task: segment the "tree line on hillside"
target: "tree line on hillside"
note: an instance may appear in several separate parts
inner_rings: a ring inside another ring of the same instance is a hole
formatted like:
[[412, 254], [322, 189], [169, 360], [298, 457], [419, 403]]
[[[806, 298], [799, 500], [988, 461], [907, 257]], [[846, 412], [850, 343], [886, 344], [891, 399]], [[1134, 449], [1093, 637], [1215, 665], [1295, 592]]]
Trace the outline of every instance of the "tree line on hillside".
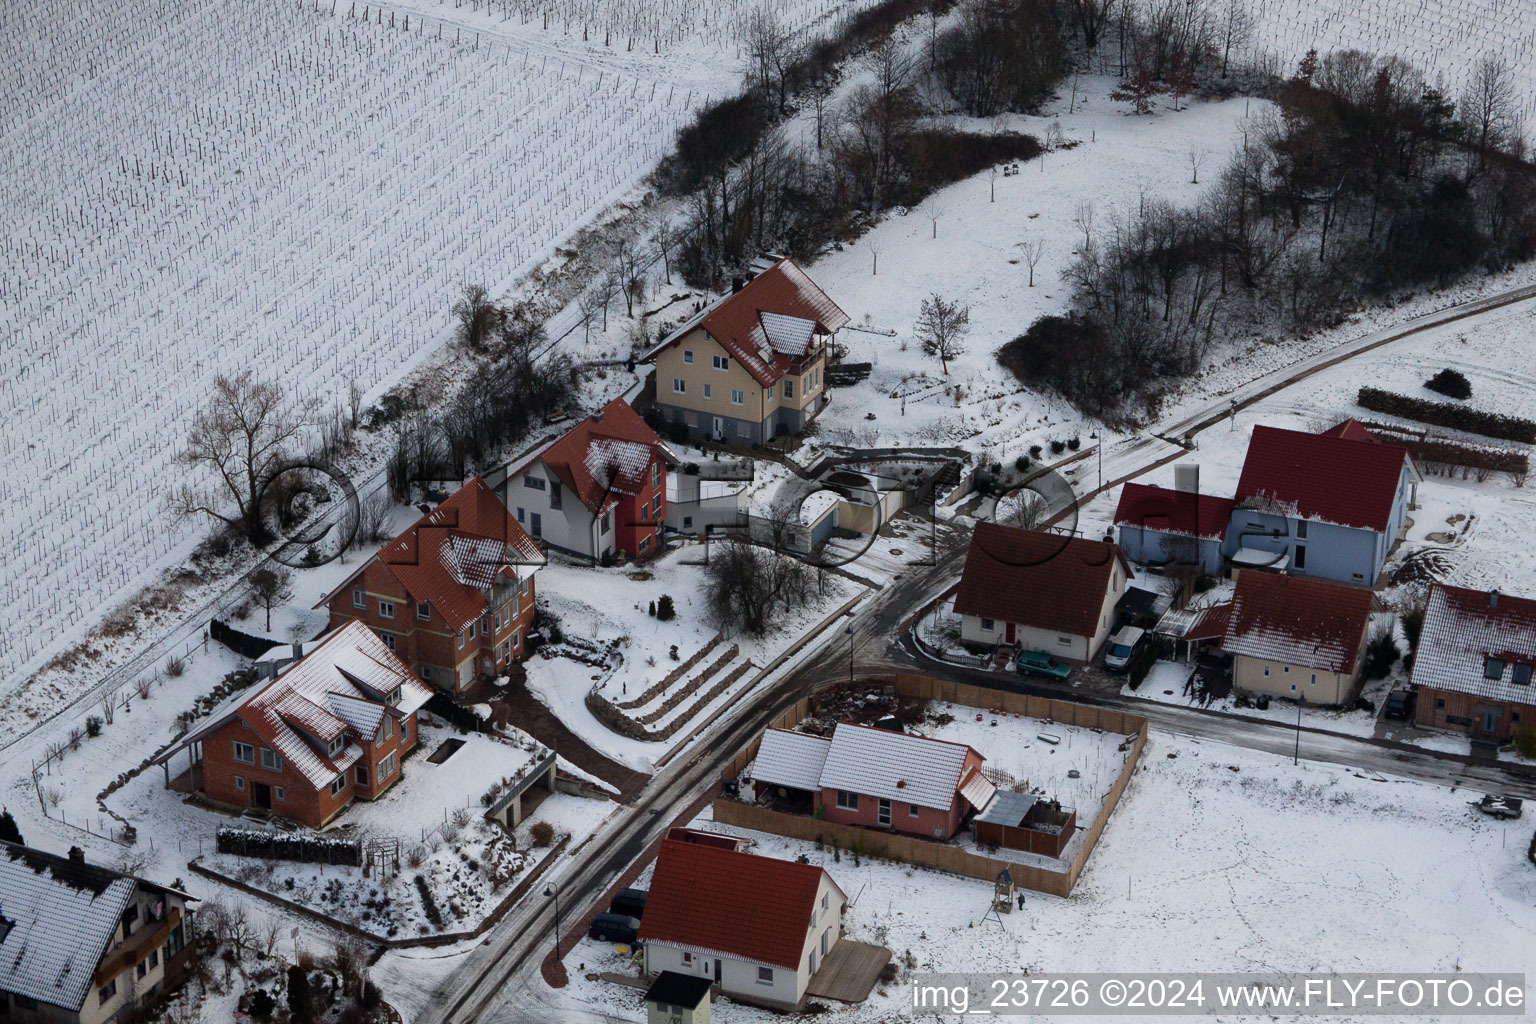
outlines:
[[1344, 50], [1319, 59], [1314, 52], [1275, 91], [1276, 110], [1246, 121], [1236, 154], [1191, 208], [1145, 198], [1136, 213], [1093, 230], [1091, 208], [1078, 214], [1084, 241], [1064, 272], [1075, 299], [1068, 316], [1042, 318], [1000, 352], [1000, 359], [1031, 387], [1048, 386], [1106, 420], [1132, 422], [1150, 416], [1170, 383], [1195, 371], [1214, 337], [1262, 325], [1303, 332], [1331, 324], [1360, 301], [1419, 287], [1444, 285], [1475, 269], [1497, 270], [1536, 253], [1536, 177], [1519, 133], [1510, 68], [1495, 58], [1483, 62], [1461, 102], [1453, 102], [1403, 61]]

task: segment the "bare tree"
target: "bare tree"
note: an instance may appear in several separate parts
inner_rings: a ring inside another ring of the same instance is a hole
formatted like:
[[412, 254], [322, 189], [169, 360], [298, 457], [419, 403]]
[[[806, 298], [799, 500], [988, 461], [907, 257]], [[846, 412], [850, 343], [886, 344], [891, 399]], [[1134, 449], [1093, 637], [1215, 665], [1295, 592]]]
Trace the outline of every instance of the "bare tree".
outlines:
[[756, 545], [744, 536], [733, 536], [713, 545], [705, 571], [707, 612], [717, 626], [726, 629], [739, 630], [750, 635], [761, 635], [769, 631], [775, 606], [803, 602], [808, 595], [811, 579], [804, 562], [768, 548]]
[[1069, 7], [1072, 20], [1082, 35], [1084, 48], [1091, 51], [1097, 45], [1112, 14], [1116, 0], [1071, 0]]
[[354, 542], [356, 546], [379, 543], [388, 538], [385, 532], [385, 526], [391, 506], [390, 496], [386, 490], [377, 490], [366, 498], [359, 506], [357, 535]]
[[1043, 239], [1033, 239], [1020, 244], [1023, 252], [1023, 256], [1028, 268], [1028, 287], [1034, 287], [1034, 276], [1036, 267], [1043, 255], [1045, 244]]
[[765, 5], [754, 10], [747, 26], [745, 44], [750, 78], [766, 99], [774, 101], [781, 114], [787, 110], [787, 100], [790, 74], [798, 58], [799, 51], [793, 31], [782, 24], [769, 6]]
[[643, 277], [645, 265], [645, 257], [642, 249], [629, 239], [621, 239], [616, 249], [613, 263], [615, 282], [626, 302], [626, 316], [634, 317], [634, 302], [637, 297], [643, 296]]
[[457, 320], [456, 335], [458, 342], [475, 351], [483, 351], [493, 333], [498, 321], [497, 308], [482, 285], [467, 285], [459, 301], [453, 305], [452, 312]]
[[[195, 416], [185, 447], [177, 461], [197, 469], [211, 469], [223, 484], [206, 491], [185, 483], [171, 496], [171, 509], [180, 516], [203, 514], [241, 529], [253, 543], [264, 543], [271, 537], [263, 522], [262, 501], [264, 489], [284, 463], [306, 424], [303, 413], [313, 405], [291, 405], [279, 385], [258, 381], [248, 369], [232, 377], [218, 376], [210, 403]], [[224, 504], [226, 498], [233, 501], [235, 514], [230, 514]]]
[[1028, 487], [1022, 487], [998, 499], [993, 518], [997, 523], [1022, 529], [1037, 529], [1047, 516], [1048, 502], [1041, 493]]
[[937, 222], [947, 213], [947, 209], [942, 205], [936, 202], [932, 202], [928, 205], [927, 214], [931, 223], [933, 240], [937, 238]]
[[1191, 184], [1199, 184], [1198, 175], [1201, 167], [1210, 155], [1210, 150], [1197, 142], [1191, 144], [1187, 153], [1192, 172]]
[[1074, 222], [1084, 234], [1084, 251], [1090, 246], [1094, 219], [1094, 207], [1092, 201], [1085, 199], [1079, 199], [1075, 205], [1075, 215]]
[[609, 271], [602, 274], [594, 281], [591, 287], [594, 302], [601, 313], [602, 321], [602, 331], [606, 333], [608, 326], [608, 314], [615, 294], [618, 289], [618, 282], [613, 272]]
[[1477, 64], [1459, 106], [1467, 136], [1477, 150], [1480, 170], [1486, 166], [1486, 153], [1506, 142], [1516, 123], [1513, 74], [1507, 62], [1498, 55], [1487, 55]]
[[359, 419], [363, 398], [363, 390], [358, 381], [354, 378], [349, 383], [347, 404], [350, 426], [355, 430], [359, 424]]
[[866, 244], [872, 255], [872, 276], [878, 276], [878, 257], [881, 251], [881, 247], [877, 240], [871, 235], [868, 239]]
[[670, 224], [663, 223], [658, 226], [653, 238], [653, 244], [655, 255], [663, 264], [665, 282], [668, 286], [672, 285], [670, 270], [673, 255], [676, 251], [681, 241], [680, 232]]
[[919, 317], [914, 326], [914, 333], [920, 342], [925, 353], [940, 359], [944, 374], [948, 375], [947, 363], [965, 352], [964, 340], [969, 330], [969, 308], [956, 301], [947, 301], [936, 293], [921, 302]]
[[270, 633], [272, 609], [293, 597], [292, 583], [293, 577], [291, 571], [279, 566], [258, 568], [250, 574], [247, 580], [251, 587], [253, 598], [265, 611], [265, 630]]

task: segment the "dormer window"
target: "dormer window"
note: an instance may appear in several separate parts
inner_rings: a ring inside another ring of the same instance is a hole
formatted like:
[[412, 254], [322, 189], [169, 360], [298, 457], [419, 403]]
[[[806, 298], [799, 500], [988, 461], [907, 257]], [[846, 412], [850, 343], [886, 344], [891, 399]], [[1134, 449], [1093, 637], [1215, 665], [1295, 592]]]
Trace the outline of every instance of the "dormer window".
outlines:
[[346, 738], [345, 733], [339, 735], [330, 741], [327, 748], [327, 755], [333, 757], [341, 752], [344, 748], [346, 744]]
[[1490, 680], [1497, 680], [1501, 679], [1504, 667], [1504, 660], [1494, 657], [1489, 657], [1485, 659], [1484, 672], [1484, 678]]
[[397, 686], [386, 696], [386, 702], [391, 706], [398, 706], [402, 698], [402, 686]]
[[1512, 680], [1515, 684], [1524, 685], [1529, 685], [1531, 681], [1533, 668], [1531, 664], [1527, 663], [1518, 663], [1514, 665], [1512, 676]]

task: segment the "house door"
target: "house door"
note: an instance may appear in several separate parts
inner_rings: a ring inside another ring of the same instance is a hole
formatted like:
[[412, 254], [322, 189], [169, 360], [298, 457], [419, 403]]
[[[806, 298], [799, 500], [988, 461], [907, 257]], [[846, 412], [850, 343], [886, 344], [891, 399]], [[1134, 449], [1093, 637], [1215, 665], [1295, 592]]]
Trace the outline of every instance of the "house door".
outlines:
[[270, 810], [272, 806], [270, 785], [258, 782], [253, 784], [253, 802], [256, 807]]
[[816, 972], [817, 951], [813, 948], [809, 954], [808, 969], [808, 976], [814, 976]]
[[715, 441], [725, 441], [725, 423], [724, 418], [715, 415], [712, 419], [712, 436]]
[[891, 801], [885, 798], [879, 798], [878, 802], [877, 817], [877, 824], [888, 827], [891, 823]]
[[713, 963], [713, 982], [718, 985], [721, 980], [721, 960], [718, 958], [714, 958]]
[[1477, 709], [1480, 717], [1480, 727], [1482, 734], [1491, 736], [1495, 734], [1500, 713], [1499, 709], [1480, 705]]
[[1016, 624], [1012, 622], [1007, 622], [1005, 628], [1005, 642], [1010, 645], [1016, 643]]

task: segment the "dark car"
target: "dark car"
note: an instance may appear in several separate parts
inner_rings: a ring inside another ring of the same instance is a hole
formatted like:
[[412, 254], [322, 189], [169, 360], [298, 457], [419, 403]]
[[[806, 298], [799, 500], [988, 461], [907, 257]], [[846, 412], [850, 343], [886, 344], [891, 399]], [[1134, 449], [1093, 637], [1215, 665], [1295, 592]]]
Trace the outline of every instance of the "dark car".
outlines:
[[1020, 674], [1036, 675], [1064, 681], [1071, 673], [1071, 665], [1058, 660], [1043, 652], [1024, 650], [1017, 655], [1014, 664], [1015, 671]]
[[648, 894], [646, 890], [627, 888], [617, 892], [608, 909], [609, 914], [625, 915], [636, 918], [642, 918]]
[[595, 917], [589, 930], [589, 936], [600, 941], [623, 943], [635, 943], [640, 925], [640, 919], [625, 914], [611, 913], [602, 913]]
[[1388, 694], [1385, 700], [1383, 714], [1385, 718], [1395, 720], [1407, 720], [1413, 717], [1415, 698], [1414, 692], [1409, 690], [1396, 690]]

